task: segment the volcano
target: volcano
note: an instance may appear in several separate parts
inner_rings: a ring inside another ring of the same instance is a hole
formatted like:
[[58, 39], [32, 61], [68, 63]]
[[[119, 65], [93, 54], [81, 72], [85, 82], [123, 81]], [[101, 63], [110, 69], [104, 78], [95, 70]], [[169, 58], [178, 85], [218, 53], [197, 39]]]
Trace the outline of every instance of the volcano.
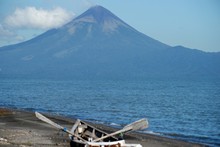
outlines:
[[49, 77], [60, 78], [142, 78], [156, 76], [156, 77], [167, 76], [220, 76], [220, 53], [209, 53], [198, 50], [186, 48], [182, 46], [173, 47], [160, 42], [138, 31], [127, 24], [108, 10], [101, 6], [95, 6], [88, 9], [88, 10], [60, 28], [52, 29], [32, 39], [25, 42], [0, 48], [0, 77], [41, 77], [45, 78]]

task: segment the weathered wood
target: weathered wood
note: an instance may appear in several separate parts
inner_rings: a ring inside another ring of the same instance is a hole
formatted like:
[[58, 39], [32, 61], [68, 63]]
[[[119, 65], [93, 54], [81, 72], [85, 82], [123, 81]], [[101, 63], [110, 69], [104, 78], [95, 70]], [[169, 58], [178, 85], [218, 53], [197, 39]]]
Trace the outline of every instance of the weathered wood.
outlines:
[[144, 129], [148, 127], [148, 123], [147, 119], [141, 119], [139, 120], [134, 122], [128, 125], [127, 125], [122, 129], [107, 135], [100, 138], [94, 140], [94, 142], [97, 142], [103, 139], [119, 134], [125, 132], [131, 131], [140, 130]]
[[63, 127], [58, 124], [47, 118], [41, 114], [37, 112], [35, 112], [36, 117], [45, 122], [53, 126], [58, 129], [68, 133], [69, 134], [70, 134], [78, 138], [82, 141], [86, 141], [85, 142], [87, 141], [85, 140], [79, 136], [71, 132], [64, 127]]
[[75, 123], [70, 131], [70, 132], [74, 133], [76, 129], [80, 123], [80, 120], [78, 118]]
[[93, 147], [143, 147], [139, 144], [125, 144], [125, 140], [117, 140], [119, 139], [115, 137], [114, 134], [119, 134], [117, 133], [123, 132], [140, 129], [147, 127], [147, 123], [146, 119], [144, 120], [140, 120], [124, 127], [123, 129], [118, 131], [111, 134], [107, 134], [107, 133], [92, 126], [80, 120], [77, 120], [70, 131], [62, 126], [54, 122], [41, 114], [37, 112], [35, 112], [37, 118], [53, 126], [58, 129], [68, 133], [70, 135], [71, 143], [74, 143], [85, 146], [86, 147], [92, 146]]

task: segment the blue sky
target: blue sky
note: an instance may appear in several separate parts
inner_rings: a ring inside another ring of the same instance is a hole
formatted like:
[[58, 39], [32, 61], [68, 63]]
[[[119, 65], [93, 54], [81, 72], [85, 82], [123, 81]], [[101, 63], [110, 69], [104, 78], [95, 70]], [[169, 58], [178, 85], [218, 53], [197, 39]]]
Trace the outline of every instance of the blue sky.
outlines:
[[139, 1], [117, 0], [0, 0], [0, 46], [12, 44], [24, 41], [32, 38], [44, 32], [49, 29], [63, 25], [89, 8], [94, 5], [102, 5], [130, 25], [139, 31], [166, 44], [173, 46], [180, 45], [194, 49], [197, 49], [210, 52], [215, 52], [220, 51], [220, 0], [137, 0]]

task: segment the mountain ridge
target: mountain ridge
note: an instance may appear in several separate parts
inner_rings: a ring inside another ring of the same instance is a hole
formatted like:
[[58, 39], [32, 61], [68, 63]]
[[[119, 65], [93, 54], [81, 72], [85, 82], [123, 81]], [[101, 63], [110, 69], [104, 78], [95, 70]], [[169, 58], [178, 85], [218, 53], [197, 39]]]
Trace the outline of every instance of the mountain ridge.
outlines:
[[88, 77], [126, 77], [134, 78], [152, 76], [162, 76], [166, 75], [173, 76], [186, 76], [193, 75], [197, 76], [218, 75], [220, 72], [218, 65], [220, 65], [220, 57], [219, 53], [207, 53], [202, 51], [189, 49], [181, 46], [172, 47], [156, 40], [138, 31], [127, 24], [108, 10], [101, 6], [96, 6], [89, 9], [63, 26], [59, 28], [49, 30], [42, 34], [32, 39], [25, 42], [0, 48], [0, 76], [7, 75], [36, 76], [46, 77], [49, 75], [56, 77], [62, 77], [62, 75], [68, 77], [79, 77], [83, 78]]

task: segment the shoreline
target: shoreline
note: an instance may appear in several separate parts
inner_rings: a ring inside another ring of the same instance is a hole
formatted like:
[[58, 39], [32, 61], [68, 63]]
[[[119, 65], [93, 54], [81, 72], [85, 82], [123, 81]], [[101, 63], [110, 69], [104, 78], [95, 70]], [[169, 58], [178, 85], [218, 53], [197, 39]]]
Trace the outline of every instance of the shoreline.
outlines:
[[[0, 147], [12, 147], [16, 146], [21, 147], [37, 146], [50, 147], [56, 146], [65, 147], [69, 146], [69, 139], [68, 134], [58, 130], [36, 118], [34, 112], [24, 110], [5, 108], [0, 108]], [[130, 133], [125, 133], [124, 138], [127, 143], [131, 143], [140, 144], [144, 147], [180, 147], [178, 146], [185, 147], [205, 147], [206, 145], [195, 143], [174, 139], [152, 134], [148, 134], [136, 132]], [[46, 116], [61, 125], [69, 129], [71, 128], [75, 121], [76, 120], [67, 117], [63, 117], [58, 115], [51, 115], [47, 113]], [[90, 122], [89, 123], [98, 128], [104, 131], [109, 132], [113, 132], [117, 129], [111, 127], [103, 124], [94, 124]]]

